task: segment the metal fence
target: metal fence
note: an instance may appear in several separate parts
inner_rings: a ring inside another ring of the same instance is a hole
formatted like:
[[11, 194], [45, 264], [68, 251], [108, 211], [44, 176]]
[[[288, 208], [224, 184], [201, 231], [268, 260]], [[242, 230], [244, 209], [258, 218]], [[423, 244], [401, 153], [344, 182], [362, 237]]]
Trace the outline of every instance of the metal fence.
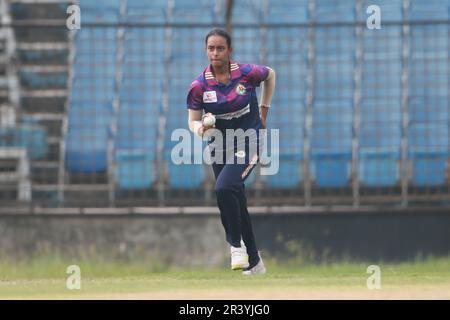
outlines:
[[[250, 205], [385, 205], [389, 206], [446, 205], [449, 198], [449, 177], [447, 172], [449, 155], [449, 11], [442, 19], [415, 21], [411, 9], [402, 5], [392, 8], [390, 22], [382, 22], [382, 29], [369, 29], [366, 24], [363, 2], [359, 1], [359, 6], [338, 14], [339, 23], [328, 22], [320, 7], [308, 6], [304, 23], [266, 23], [246, 24], [236, 22], [233, 28], [234, 58], [238, 63], [257, 63], [271, 66], [277, 73], [277, 87], [268, 118], [268, 129], [279, 129], [279, 147], [268, 151], [277, 152], [279, 168], [277, 175], [259, 175], [259, 166], [246, 183]], [[17, 202], [19, 192], [13, 179], [1, 183], [0, 206], [21, 203], [46, 207], [215, 205], [214, 182], [211, 166], [200, 164], [175, 164], [171, 159], [171, 152], [177, 141], [170, 141], [174, 129], [187, 128], [186, 96], [190, 84], [208, 64], [204, 50], [204, 37], [214, 24], [186, 24], [110, 23], [84, 23], [79, 31], [68, 31], [62, 26], [13, 26], [17, 43], [16, 55], [21, 96], [15, 125], [0, 129], [0, 150], [12, 146], [27, 148], [31, 194], [30, 199]], [[14, 171], [14, 159], [4, 157], [3, 172]], [[29, 34], [40, 34], [39, 40]]]

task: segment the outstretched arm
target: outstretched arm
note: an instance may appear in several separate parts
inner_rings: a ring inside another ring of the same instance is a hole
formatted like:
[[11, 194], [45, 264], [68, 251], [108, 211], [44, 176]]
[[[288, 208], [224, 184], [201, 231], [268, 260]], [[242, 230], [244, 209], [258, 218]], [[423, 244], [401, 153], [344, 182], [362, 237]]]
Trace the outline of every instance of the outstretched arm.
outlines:
[[264, 128], [266, 128], [266, 122], [268, 110], [270, 106], [272, 99], [275, 87], [276, 79], [276, 75], [274, 70], [270, 68], [267, 69], [269, 69], [269, 73], [265, 81], [262, 82], [262, 90], [260, 108], [260, 115], [262, 123]]

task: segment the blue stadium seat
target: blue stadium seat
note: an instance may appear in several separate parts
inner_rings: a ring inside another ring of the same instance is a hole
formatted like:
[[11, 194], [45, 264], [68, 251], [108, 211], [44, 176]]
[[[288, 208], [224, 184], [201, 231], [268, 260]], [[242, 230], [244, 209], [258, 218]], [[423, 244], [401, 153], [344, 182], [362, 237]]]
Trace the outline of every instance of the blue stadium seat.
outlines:
[[422, 29], [424, 29], [429, 26], [414, 26], [411, 33], [410, 38], [410, 55], [411, 59], [445, 59], [446, 57], [448, 42], [449, 42], [447, 38], [448, 28], [437, 29], [436, 25], [434, 30], [430, 30], [427, 32], [418, 32]]
[[321, 22], [351, 22], [355, 21], [356, 17], [356, 13], [355, 0], [344, 1], [334, 0], [316, 0], [316, 21]]
[[16, 52], [20, 57], [20, 61], [23, 63], [38, 64], [44, 61], [48, 61], [50, 60], [60, 65], [67, 64], [68, 50], [66, 49], [62, 49], [46, 50], [40, 51], [42, 50], [27, 50], [21, 49]]
[[427, 98], [423, 96], [415, 97], [417, 96], [412, 95], [409, 100], [408, 108], [410, 121], [417, 123], [444, 123], [450, 120], [449, 117], [448, 103], [448, 99], [443, 98], [439, 97], [433, 97]]
[[277, 106], [279, 112], [274, 112], [269, 115], [267, 124], [268, 130], [279, 129], [279, 145], [272, 145], [272, 140], [271, 136], [268, 136], [267, 146], [269, 151], [273, 149], [275, 150], [279, 150], [281, 154], [299, 154], [303, 152], [304, 124], [304, 118], [305, 112], [304, 99], [300, 99], [296, 97], [291, 97], [288, 91], [287, 95], [288, 99], [274, 99], [272, 103]]
[[308, 23], [308, 0], [279, 0], [277, 1], [269, 1], [269, 4], [267, 16], [267, 23]]
[[47, 154], [48, 150], [47, 137], [47, 133], [45, 129], [41, 126], [31, 125], [22, 125], [15, 128], [14, 146], [24, 147], [27, 149], [30, 159], [35, 160], [43, 159]]
[[447, 20], [449, 17], [449, 4], [447, 0], [431, 0], [433, 1], [410, 0], [410, 6], [409, 19], [413, 21], [424, 21], [443, 20]]
[[117, 133], [115, 139], [115, 150], [116, 180], [120, 189], [143, 189], [151, 187], [156, 179], [155, 168], [156, 142], [157, 144], [158, 124], [161, 92], [155, 88], [152, 89], [152, 85], [145, 76], [142, 78], [132, 78], [125, 76], [121, 93], [121, 104], [117, 118]]
[[312, 164], [310, 169], [312, 173], [315, 182], [315, 186], [323, 188], [340, 188], [348, 185], [351, 171], [351, 154], [337, 153], [336, 154], [330, 153], [323, 154], [317, 154], [312, 157]]
[[107, 104], [82, 105], [69, 109], [69, 119], [68, 132], [66, 138], [66, 152], [65, 156], [67, 169], [72, 172], [98, 172], [106, 170], [107, 166], [107, 156], [108, 140], [110, 135], [111, 113], [111, 105]]
[[163, 23], [167, 22], [168, 18], [168, 0], [156, 0], [152, 1], [144, 0], [127, 0], [127, 6], [126, 21], [133, 23]]
[[429, 153], [444, 154], [448, 154], [448, 145], [449, 141], [448, 130], [448, 124], [444, 121], [440, 123], [414, 123], [410, 125], [409, 130], [409, 146], [411, 154], [419, 154], [423, 153], [427, 154]]
[[110, 103], [111, 105], [114, 95], [114, 78], [109, 78], [105, 77], [103, 78], [75, 78], [72, 87], [71, 95], [70, 96], [71, 108], [76, 108], [80, 105], [90, 105], [97, 104]]
[[207, 0], [175, 0], [174, 3], [173, 13], [171, 17], [171, 21], [178, 23], [212, 23], [218, 20], [221, 20], [217, 10], [215, 1]]
[[[168, 164], [168, 181], [169, 187], [176, 189], [195, 189], [201, 187], [205, 178], [204, 168], [203, 164], [182, 164], [178, 165], [173, 163], [171, 159], [171, 150], [178, 142], [171, 141], [171, 135], [174, 129], [183, 129], [188, 130], [186, 100], [187, 92], [190, 84], [200, 73], [204, 67], [201, 62], [184, 64], [178, 62], [184, 59], [189, 59], [189, 57], [177, 56], [172, 63], [173, 72], [179, 75], [170, 79], [172, 92], [169, 96], [169, 111], [167, 115], [165, 146], [165, 160]], [[191, 156], [193, 163], [194, 152], [189, 156]]]
[[302, 179], [301, 161], [303, 157], [304, 123], [304, 100], [292, 99], [292, 102], [287, 99], [279, 101], [275, 99], [273, 102], [280, 110], [271, 114], [268, 119], [268, 129], [279, 129], [279, 145], [272, 144], [272, 139], [268, 135], [267, 147], [268, 155], [272, 157], [278, 156], [279, 160], [279, 172], [275, 175], [270, 175], [266, 177], [266, 181], [267, 185], [273, 188], [291, 188], [298, 187]]
[[350, 164], [352, 149], [352, 126], [353, 112], [351, 106], [351, 100], [343, 104], [339, 104], [334, 101], [317, 101], [313, 107], [313, 125], [311, 135], [311, 154], [312, 166], [311, 170], [315, 173], [315, 184], [319, 187], [342, 187], [347, 184], [350, 173]]
[[182, 77], [182, 81], [188, 81], [188, 86], [194, 78], [198, 76], [208, 63], [208, 61], [204, 50], [205, 46], [204, 40], [209, 29], [201, 28], [197, 28], [193, 29], [175, 29], [172, 34], [171, 44], [172, 54], [171, 69], [176, 71], [177, 75]]
[[365, 62], [374, 60], [373, 63], [378, 63], [376, 68], [382, 67], [387, 59], [389, 63], [393, 63], [397, 62], [401, 67], [402, 51], [402, 28], [392, 25], [388, 25], [390, 26], [377, 30], [364, 29], [363, 34], [364, 34], [363, 39], [364, 62], [363, 67], [365, 67], [366, 69]]
[[[337, 127], [340, 125], [351, 125], [353, 118], [353, 108], [351, 99], [340, 100], [336, 100], [332, 101], [322, 100], [316, 101], [312, 108], [313, 124], [313, 130], [315, 126], [318, 128], [324, 125], [331, 124]], [[329, 130], [334, 130], [336, 127], [330, 127]], [[323, 128], [318, 129], [322, 130]]]
[[[179, 142], [171, 142], [166, 145], [165, 157], [168, 168], [168, 183], [170, 188], [179, 189], [193, 189], [200, 188], [203, 184], [205, 178], [204, 167], [200, 150], [187, 150], [188, 154], [183, 154], [183, 157], [188, 157], [190, 162], [186, 163], [177, 164], [172, 161], [171, 154], [173, 146]], [[197, 160], [202, 161], [202, 163], [198, 164], [193, 163]], [[168, 130], [169, 134], [172, 130]], [[170, 135], [169, 138], [170, 141]]]
[[416, 96], [421, 96], [425, 98], [429, 98], [434, 97], [438, 99], [443, 98], [448, 95], [449, 79], [446, 71], [448, 67], [448, 58], [443, 59], [439, 58], [435, 59], [426, 59], [411, 59], [410, 64], [410, 76], [409, 85], [410, 91]]
[[[176, 164], [172, 161], [170, 156], [171, 150], [170, 146], [166, 146], [166, 160], [168, 167], [169, 180], [168, 181], [169, 187], [177, 189], [191, 189], [200, 188], [203, 183], [205, 178], [204, 167], [203, 163], [201, 164], [194, 164], [194, 154], [190, 155], [191, 159], [191, 163], [181, 164]], [[196, 156], [202, 159], [202, 155], [200, 154]]]
[[20, 71], [19, 73], [21, 82], [23, 86], [31, 89], [56, 88], [66, 88], [67, 84], [67, 73], [63, 72], [64, 73], [41, 73], [30, 71]]
[[176, 189], [194, 189], [202, 187], [204, 179], [204, 168], [203, 164], [185, 164], [177, 165], [170, 161], [168, 162], [169, 170], [169, 187]]
[[360, 153], [359, 166], [358, 173], [359, 171], [359, 180], [363, 186], [374, 187], [387, 187], [396, 185], [399, 180], [399, 158], [398, 154], [390, 153], [385, 153], [378, 151], [365, 151]]
[[131, 189], [143, 189], [150, 188], [156, 180], [155, 156], [156, 152], [140, 149], [119, 149], [115, 151], [116, 179], [119, 188], [128, 190]]
[[[288, 28], [278, 27], [267, 30], [267, 36], [263, 38], [266, 41], [262, 43], [266, 49], [267, 58], [271, 65], [277, 63], [284, 64], [291, 67], [296, 66], [306, 66], [308, 58], [308, 32], [307, 28]], [[292, 52], [296, 52], [296, 54], [292, 56]]]
[[354, 76], [354, 69], [353, 62], [348, 61], [334, 60], [318, 60], [316, 63], [315, 76], [315, 92], [314, 90], [315, 99], [325, 103], [328, 101], [335, 104], [335, 100], [349, 100], [349, 101], [353, 100]]
[[[311, 155], [312, 165], [310, 170], [315, 173], [315, 184], [319, 187], [342, 187], [347, 184], [350, 173], [350, 164], [352, 149], [352, 123], [346, 121], [336, 122], [329, 122], [324, 121], [313, 124], [311, 140]], [[345, 117], [349, 117], [348, 113]]]
[[125, 64], [139, 64], [140, 67], [145, 66], [150, 68], [160, 64], [160, 63], [164, 62], [165, 49], [167, 44], [164, 28], [156, 28], [130, 28], [126, 29], [124, 37], [124, 48]]
[[115, 139], [115, 145], [117, 149], [134, 149], [145, 150], [151, 152], [155, 152], [157, 137], [159, 110], [155, 108], [153, 109], [144, 105], [135, 105], [125, 104], [121, 106], [117, 119], [117, 133]]
[[393, 98], [389, 96], [387, 97], [391, 99], [385, 99], [375, 98], [377, 99], [366, 98], [362, 99], [360, 107], [360, 119], [362, 123], [374, 124], [375, 123], [396, 123], [400, 124], [402, 119], [401, 108], [401, 98], [397, 97]]
[[260, 52], [263, 47], [261, 39], [261, 31], [257, 28], [244, 28], [234, 27], [233, 32], [234, 49], [233, 56], [235, 60], [239, 63], [259, 63], [259, 61], [255, 60], [255, 56], [254, 52]]
[[[401, 71], [394, 69], [396, 67], [390, 64], [385, 67], [381, 67], [374, 72], [371, 72], [371, 68], [363, 68], [363, 71], [361, 87], [361, 94], [363, 98], [370, 99], [383, 100], [387, 99], [391, 99], [393, 100], [401, 98], [402, 94]], [[393, 69], [388, 67], [393, 66]]]
[[449, 151], [449, 131], [448, 124], [426, 123], [417, 123], [410, 126], [408, 134], [409, 156], [413, 163], [413, 174], [412, 181], [414, 186], [437, 186], [445, 184], [446, 178], [446, 168]]
[[41, 126], [37, 124], [31, 123], [24, 123], [20, 125], [13, 128], [0, 128], [0, 147], [21, 147], [26, 148], [29, 158], [33, 160], [39, 160], [44, 158], [47, 154], [48, 150], [47, 137], [47, 133], [45, 129]]
[[81, 12], [81, 23], [111, 22], [119, 22], [120, 0], [96, 0], [95, 2], [88, 0], [78, 0]]
[[[70, 92], [70, 108], [75, 110], [79, 106], [98, 104], [111, 104], [114, 97], [115, 91], [116, 53], [116, 44], [117, 30], [113, 28], [83, 28], [77, 32], [75, 42], [76, 49], [73, 70], [72, 90]], [[100, 10], [107, 2], [101, 2], [94, 8]], [[89, 12], [91, 4], [86, 3]], [[111, 5], [115, 4], [111, 1]]]
[[315, 41], [317, 60], [326, 59], [333, 59], [340, 62], [353, 61], [356, 53], [355, 51], [356, 41], [355, 31], [353, 27], [343, 26], [335, 26], [331, 27], [327, 26], [319, 26], [316, 30]]
[[302, 158], [302, 154], [279, 154], [279, 172], [275, 175], [270, 175], [266, 176], [266, 182], [269, 187], [274, 188], [295, 188], [300, 186], [303, 177], [302, 172], [301, 164]]
[[401, 121], [381, 121], [377, 122], [373, 121], [374, 122], [362, 122], [361, 125], [359, 141], [360, 147], [361, 149], [378, 150], [381, 152], [391, 152], [398, 153], [400, 147], [401, 139]]
[[399, 181], [399, 173], [398, 160], [400, 156], [401, 138], [401, 126], [400, 117], [394, 119], [389, 113], [381, 113], [385, 117], [379, 117], [378, 121], [362, 122], [359, 140], [360, 147], [359, 156], [359, 176], [360, 182], [364, 185], [374, 187], [393, 186]]
[[414, 186], [442, 186], [446, 184], [447, 160], [447, 156], [445, 157], [438, 155], [433, 154], [428, 156], [425, 158], [416, 158], [413, 163], [413, 176], [412, 181]]
[[[263, 10], [264, 6], [264, 0], [250, 0], [244, 1], [239, 2], [238, 6], [238, 10], [235, 8], [233, 11], [232, 19], [233, 23], [238, 24], [258, 24], [264, 21], [264, 14]], [[244, 12], [246, 14], [241, 14]]]

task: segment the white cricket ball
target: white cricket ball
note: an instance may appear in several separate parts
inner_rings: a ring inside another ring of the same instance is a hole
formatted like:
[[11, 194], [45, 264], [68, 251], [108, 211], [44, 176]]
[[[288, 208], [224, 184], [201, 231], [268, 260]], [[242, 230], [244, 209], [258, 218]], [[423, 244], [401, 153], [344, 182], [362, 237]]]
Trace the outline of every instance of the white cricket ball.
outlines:
[[210, 127], [214, 125], [216, 121], [215, 116], [211, 114], [206, 114], [203, 118], [203, 122], [202, 122], [204, 126]]

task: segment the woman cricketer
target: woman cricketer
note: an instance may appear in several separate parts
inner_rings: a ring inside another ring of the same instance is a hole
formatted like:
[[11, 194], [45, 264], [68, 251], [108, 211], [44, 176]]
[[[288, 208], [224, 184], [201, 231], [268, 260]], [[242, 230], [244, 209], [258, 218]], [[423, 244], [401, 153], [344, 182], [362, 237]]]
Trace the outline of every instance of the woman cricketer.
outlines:
[[[231, 269], [236, 270], [243, 270], [244, 275], [264, 274], [266, 270], [257, 248], [250, 217], [248, 213], [244, 182], [258, 162], [262, 141], [258, 130], [266, 128], [266, 120], [275, 87], [275, 71], [268, 67], [254, 64], [241, 64], [231, 60], [232, 48], [232, 41], [230, 35], [222, 29], [214, 29], [208, 33], [205, 39], [206, 51], [210, 64], [191, 84], [187, 99], [187, 104], [189, 115], [189, 127], [192, 132], [203, 138], [209, 134], [209, 147], [213, 161], [212, 166], [216, 180], [215, 191], [227, 242], [230, 244], [231, 258]], [[204, 125], [202, 118], [213, 114], [216, 120], [214, 125], [210, 126]], [[260, 85], [262, 89], [261, 100], [259, 105], [255, 89]], [[245, 137], [240, 140], [239, 133], [245, 132]], [[221, 134], [218, 139], [217, 133]]]

